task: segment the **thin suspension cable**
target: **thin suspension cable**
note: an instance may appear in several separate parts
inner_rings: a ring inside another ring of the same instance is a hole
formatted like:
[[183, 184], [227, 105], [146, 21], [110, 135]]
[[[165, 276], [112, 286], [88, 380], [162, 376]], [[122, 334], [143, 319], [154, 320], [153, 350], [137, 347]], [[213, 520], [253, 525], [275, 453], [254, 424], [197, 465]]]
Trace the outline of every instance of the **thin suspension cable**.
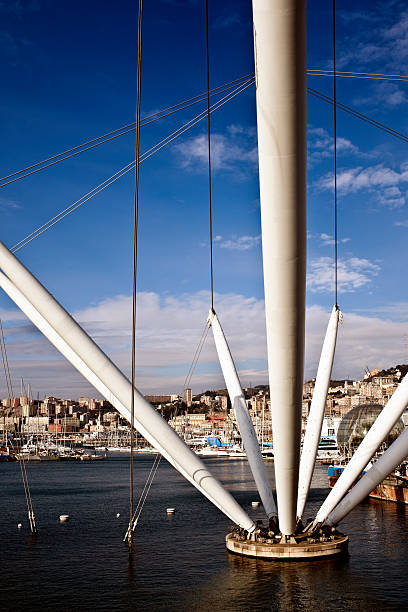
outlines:
[[189, 387], [195, 368], [197, 364], [203, 348], [210, 326], [208, 321], [206, 321], [202, 334], [199, 341], [187, 374], [185, 379], [184, 384], [183, 390]]
[[129, 532], [128, 537], [129, 549], [131, 552], [133, 543], [132, 532], [133, 509], [134, 489], [134, 405], [135, 371], [136, 343], [136, 302], [137, 280], [138, 246], [138, 222], [139, 200], [140, 158], [140, 127], [141, 105], [141, 77], [142, 55], [142, 30], [143, 8], [143, 0], [139, 0], [138, 7], [138, 38], [137, 61], [137, 83], [136, 106], [135, 158], [134, 211], [133, 246], [132, 320], [131, 381], [131, 414], [130, 457], [130, 480], [129, 503]]
[[[88, 192], [82, 197], [50, 219], [45, 223], [29, 234], [23, 239], [14, 245], [11, 250], [14, 252], [17, 251], [43, 232], [41, 230], [49, 229], [47, 226], [51, 227], [57, 222], [73, 211], [69, 209], [75, 209], [90, 199], [88, 196], [92, 197], [116, 180], [116, 178], [120, 178], [121, 173], [125, 171], [130, 171], [133, 167], [134, 162], [132, 162], [124, 167], [113, 175]], [[83, 203], [79, 203], [83, 200]]]
[[[96, 187], [48, 221], [15, 245], [10, 249], [14, 252], [20, 249], [69, 214], [81, 206], [95, 195], [109, 186], [134, 168], [134, 161], [133, 161]], [[141, 156], [140, 163], [147, 159], [195, 125], [204, 118], [206, 111], [204, 111], [198, 115], [161, 141], [152, 147]], [[250, 79], [248, 82], [241, 85], [213, 105], [211, 112], [215, 111], [236, 95], [251, 85]]]
[[338, 232], [337, 203], [337, 103], [336, 80], [336, 40], [335, 17], [335, 0], [333, 0], [332, 7], [333, 14], [332, 15], [333, 37], [332, 43], [333, 47], [333, 115], [334, 148], [334, 277], [334, 283], [335, 303], [336, 309], [338, 304], [338, 240], [337, 236]]
[[[348, 78], [352, 78], [374, 80], [384, 80], [395, 81], [408, 82], [408, 75], [401, 75], [393, 74], [389, 75], [380, 73], [367, 73], [340, 71], [336, 71], [336, 77]], [[325, 76], [329, 77], [333, 76], [333, 71], [329, 70], [311, 69], [307, 69], [307, 74], [310, 76]]]
[[11, 393], [10, 398], [14, 398], [14, 395], [12, 383], [9, 364], [7, 354], [5, 338], [4, 331], [1, 319], [0, 320], [0, 327], [1, 335], [2, 349], [4, 352], [4, 359], [7, 371], [7, 374]]
[[[367, 116], [344, 104], [337, 101], [336, 104], [337, 108], [342, 110], [368, 123], [397, 138], [405, 142], [408, 142], [408, 136], [381, 123]], [[321, 92], [311, 88], [308, 88], [307, 91], [312, 95], [330, 104], [335, 104], [332, 98], [326, 95]]]
[[[16, 252], [28, 244], [33, 240], [55, 225], [64, 218], [73, 212], [127, 173], [134, 169], [134, 161], [125, 166], [120, 170], [83, 196], [78, 200], [63, 210], [55, 216], [39, 227], [11, 248], [11, 252]], [[184, 133], [189, 130], [205, 118], [207, 111], [202, 112], [152, 147], [143, 154], [140, 158], [140, 164], [153, 155], [172, 142]], [[210, 113], [213, 113], [253, 84], [255, 78], [251, 77], [212, 105]]]
[[[137, 505], [132, 518], [132, 522], [131, 531], [133, 532], [137, 525], [147, 498], [149, 492], [158, 469], [162, 456], [159, 452], [154, 456], [154, 461], [151, 468]], [[129, 536], [130, 528], [129, 526], [123, 539], [124, 543]]]
[[4, 373], [8, 396], [11, 400], [11, 391], [10, 389], [8, 377], [6, 371], [6, 367], [4, 354], [3, 349], [3, 344], [4, 343], [0, 342], [0, 347], [2, 360]]
[[[105, 134], [40, 161], [7, 175], [0, 177], [0, 188], [25, 178], [86, 151], [127, 134], [135, 130], [135, 122], [133, 122], [111, 131]], [[140, 123], [143, 127], [198, 103], [204, 99], [207, 93], [198, 95], [172, 106], [145, 117]], [[388, 75], [380, 73], [337, 72], [335, 77], [384, 80], [408, 82], [408, 76], [404, 75]], [[209, 91], [211, 95], [217, 95], [232, 87], [234, 83], [241, 81], [254, 75], [250, 74], [228, 82]], [[326, 70], [308, 69], [307, 74], [311, 76], [326, 76], [331, 77], [334, 71]], [[23, 173], [38, 166], [43, 166], [32, 172]], [[81, 150], [71, 155], [65, 155], [76, 150], [81, 149]], [[17, 176], [16, 179], [4, 182], [6, 179]], [[55, 162], [43, 165], [52, 160], [56, 160]], [[102, 139], [113, 134], [111, 138]], [[85, 146], [93, 143], [97, 143], [91, 146]]]
[[151, 472], [150, 478], [144, 490], [144, 496], [139, 501], [135, 516], [132, 527], [132, 531], [134, 531], [136, 526], [138, 523], [142, 511], [147, 499], [147, 497], [160, 464], [162, 456], [160, 453], [157, 453], [155, 460], [155, 464]]
[[[34, 171], [23, 174], [12, 180], [2, 183], [0, 178], [0, 189], [3, 187], [32, 175], [58, 163], [66, 160], [88, 150], [96, 147], [135, 130], [132, 128], [122, 132], [110, 138], [103, 140], [92, 146], [82, 149], [82, 150], [57, 160], [49, 164], [43, 166]], [[400, 133], [377, 122], [368, 118], [364, 119], [365, 116], [344, 105], [340, 106], [338, 102], [339, 107], [355, 116], [364, 120], [368, 120], [368, 122], [392, 135], [398, 135], [405, 140], [405, 136]], [[150, 121], [142, 122], [141, 125], [145, 126], [153, 122], [166, 117], [197, 103], [198, 102], [192, 102], [175, 110], [162, 115]], [[308, 92], [322, 99], [327, 98], [322, 94], [308, 87]], [[228, 88], [223, 89], [216, 93], [221, 93], [227, 90]], [[339, 75], [337, 72], [336, 74], [337, 78]]]
[[[47, 162], [95, 142], [106, 137], [128, 128], [132, 126], [132, 132], [134, 128], [135, 130], [136, 122], [132, 122], [93, 139], [87, 141], [81, 144], [49, 157], [28, 166], [20, 170], [0, 178], [1, 181], [21, 173]], [[143, 118], [140, 125], [144, 125], [145, 121], [149, 120], [174, 109], [179, 106], [183, 105], [197, 99], [198, 102], [202, 100], [206, 96], [206, 92], [204, 92], [188, 99], [182, 101], [176, 104], [156, 112]], [[211, 90], [211, 95], [216, 95], [217, 90], [226, 88], [227, 87], [232, 87], [234, 83], [241, 81], [253, 76], [253, 74], [249, 74], [223, 84]]]
[[[0, 339], [0, 347], [4, 373], [7, 390], [8, 396], [11, 401], [12, 397], [12, 392], [10, 384], [8, 368], [7, 366], [8, 366], [5, 352], [3, 347], [4, 341], [3, 333], [2, 332], [2, 337]], [[2, 331], [2, 324], [0, 319], [0, 323], [1, 329]]]
[[[73, 157], [127, 134], [135, 131], [136, 122], [133, 122], [105, 134], [97, 138], [91, 140], [41, 161], [33, 164], [23, 169], [0, 178], [0, 188], [25, 178]], [[143, 127], [167, 117], [201, 102], [206, 98], [207, 93], [198, 95], [146, 117], [140, 122]], [[235, 86], [237, 82], [241, 82], [251, 77], [251, 75], [250, 74], [222, 85], [215, 88], [210, 92], [211, 96], [222, 94]], [[29, 172], [33, 168], [37, 168]]]
[[[11, 251], [15, 252], [28, 244], [37, 237], [52, 227], [61, 220], [76, 210], [110, 185], [133, 169], [133, 161], [114, 175], [89, 192], [79, 200], [62, 211], [55, 217], [51, 219], [45, 224], [30, 234], [24, 239], [12, 247]], [[408, 143], [408, 137], [405, 135], [360, 113], [354, 109], [337, 101], [336, 107], [369, 124], [407, 143]], [[191, 128], [203, 119], [203, 114], [201, 113], [192, 120], [146, 152], [141, 157], [140, 162], [144, 161]], [[237, 95], [249, 87], [253, 82], [253, 78], [250, 78], [211, 107], [211, 113], [218, 109]], [[308, 87], [308, 93], [329, 104], [333, 104], [333, 99], [318, 91]]]
[[[133, 169], [133, 161], [114, 175], [89, 192], [79, 200], [62, 211], [56, 216], [40, 227], [10, 249], [15, 252], [49, 229], [58, 222], [76, 210], [107, 187]], [[400, 132], [388, 127], [337, 101], [336, 106], [342, 110], [366, 122], [403, 141], [408, 143], [408, 137]], [[203, 119], [203, 114], [201, 113], [192, 120], [146, 152], [141, 157], [140, 162], [144, 161], [191, 128]], [[251, 78], [239, 86], [229, 94], [211, 106], [211, 113], [218, 109], [237, 95], [249, 87], [255, 81]], [[333, 104], [333, 99], [318, 91], [308, 87], [308, 93], [330, 104]]]
[[[21, 445], [18, 459], [19, 463], [26, 501], [28, 518], [31, 532], [33, 533], [37, 531], [35, 516], [30, 490], [27, 471], [26, 468], [24, 458], [21, 452]], [[4, 331], [1, 319], [0, 320], [0, 343], [3, 365], [7, 388], [11, 401], [14, 397], [10, 369], [7, 355], [7, 351]]]
[[208, 178], [209, 200], [209, 226], [210, 248], [210, 274], [211, 296], [211, 308], [214, 309], [214, 293], [213, 270], [213, 234], [212, 211], [212, 193], [211, 170], [211, 142], [210, 119], [210, 87], [209, 89], [210, 81], [209, 52], [209, 35], [208, 12], [208, 0], [205, 0], [205, 24], [206, 46], [206, 67], [207, 89], [207, 129], [208, 151]]

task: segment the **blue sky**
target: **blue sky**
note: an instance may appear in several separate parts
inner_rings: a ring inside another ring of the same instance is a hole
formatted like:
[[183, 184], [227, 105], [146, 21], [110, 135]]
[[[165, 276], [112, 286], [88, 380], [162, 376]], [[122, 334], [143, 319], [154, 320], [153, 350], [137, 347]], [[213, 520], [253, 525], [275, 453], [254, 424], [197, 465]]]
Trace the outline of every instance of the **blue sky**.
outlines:
[[[134, 3], [123, 0], [114, 3], [37, 0], [0, 0], [0, 55], [2, 63], [0, 174], [4, 175], [135, 120], [137, 14]], [[408, 157], [405, 144], [339, 110], [338, 123], [340, 306], [344, 314], [334, 375], [361, 377], [364, 367], [385, 366], [408, 360], [408, 303], [404, 280], [408, 223]], [[205, 320], [209, 302], [208, 207], [205, 126], [203, 122], [142, 165], [140, 203], [138, 384], [143, 392], [180, 391]], [[253, 86], [212, 115], [214, 227], [215, 304], [228, 337], [244, 384], [266, 382], [266, 373], [258, 179], [257, 172], [255, 94]], [[132, 175], [126, 176], [21, 251], [18, 256], [77, 318], [123, 370], [129, 371], [129, 336], [131, 276]], [[143, 52], [142, 112], [143, 116], [205, 91], [205, 72], [203, 2], [145, 1]], [[306, 377], [315, 375], [321, 340], [333, 299], [332, 107], [308, 96], [308, 309]], [[9, 247], [133, 159], [135, 142], [130, 134], [0, 190], [1, 238]], [[408, 13], [405, 2], [357, 2], [338, 2], [337, 29], [338, 70], [405, 75], [408, 56]], [[22, 317], [4, 295], [0, 295], [0, 311], [6, 327], [13, 378], [23, 376], [36, 392], [72, 396], [94, 393]], [[216, 86], [254, 71], [250, 1], [210, 2], [211, 85]], [[338, 100], [406, 134], [407, 83], [400, 82], [338, 78]], [[308, 68], [331, 69], [331, 3], [321, 0], [308, 1]], [[172, 132], [204, 108], [199, 105], [142, 129], [142, 151]], [[192, 383], [195, 390], [223, 384], [210, 340]], [[308, 85], [331, 96], [332, 84], [328, 77], [309, 76]]]

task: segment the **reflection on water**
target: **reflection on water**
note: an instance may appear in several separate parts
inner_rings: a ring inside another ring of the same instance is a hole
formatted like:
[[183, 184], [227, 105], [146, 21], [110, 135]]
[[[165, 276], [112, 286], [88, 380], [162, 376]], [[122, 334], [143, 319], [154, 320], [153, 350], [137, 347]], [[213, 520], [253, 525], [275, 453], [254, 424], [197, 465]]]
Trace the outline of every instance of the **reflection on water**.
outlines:
[[[405, 609], [408, 592], [406, 577], [408, 562], [407, 507], [376, 501], [366, 501], [342, 523], [342, 530], [350, 536], [350, 557], [309, 562], [276, 562], [243, 558], [226, 552], [224, 541], [230, 522], [163, 460], [136, 529], [133, 563], [129, 563], [127, 547], [122, 540], [127, 527], [128, 483], [127, 458], [119, 456], [92, 464], [71, 463], [30, 465], [30, 477], [39, 533], [35, 538], [27, 533], [23, 490], [19, 479], [18, 466], [0, 463], [0, 564], [0, 610], [39, 610], [43, 608], [60, 610], [138, 610], [147, 607], [154, 611], [220, 610], [224, 611], [249, 610], [309, 611], [344, 610], [375, 611]], [[251, 509], [251, 501], [258, 498], [245, 460], [207, 459], [210, 468], [254, 518], [262, 518], [262, 509]], [[306, 516], [314, 514], [327, 494], [326, 468], [320, 465], [315, 476]], [[136, 459], [135, 490], [141, 492], [154, 456], [141, 456]], [[60, 525], [57, 517], [64, 512], [70, 514], [70, 521]], [[169, 506], [176, 507], [176, 515], [168, 516], [164, 510]], [[268, 473], [273, 479], [273, 464], [267, 464]], [[24, 530], [17, 530], [18, 521], [24, 524]]]

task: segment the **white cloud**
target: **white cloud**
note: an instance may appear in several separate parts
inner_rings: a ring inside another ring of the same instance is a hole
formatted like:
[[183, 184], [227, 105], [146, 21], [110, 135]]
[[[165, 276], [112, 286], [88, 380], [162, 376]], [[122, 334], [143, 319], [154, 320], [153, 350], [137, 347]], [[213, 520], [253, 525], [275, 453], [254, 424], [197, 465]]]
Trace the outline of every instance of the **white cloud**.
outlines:
[[[335, 244], [334, 236], [323, 233], [319, 236], [321, 242], [321, 246], [331, 246]], [[337, 241], [339, 243], [346, 243], [350, 241], [351, 240], [348, 236]]]
[[240, 124], [231, 124], [227, 126], [227, 130], [232, 136], [243, 135], [252, 138], [256, 138], [257, 132], [256, 126], [244, 126]]
[[367, 96], [360, 96], [353, 98], [353, 104], [376, 110], [378, 109], [378, 105], [383, 106], [385, 105], [391, 107], [391, 109], [406, 103], [408, 99], [404, 90], [395, 83], [377, 81], [374, 87], [371, 87], [370, 94]]
[[[325, 129], [320, 127], [308, 126], [308, 162], [313, 165], [314, 162], [319, 162], [323, 160], [332, 158], [334, 149], [334, 139]], [[351, 140], [341, 137], [337, 137], [337, 152], [340, 157], [343, 154], [358, 156], [364, 155], [359, 150], [357, 146], [353, 144]]]
[[[382, 66], [381, 72], [387, 72], [388, 66], [394, 74], [405, 67], [408, 56], [408, 12], [399, 12], [397, 6], [390, 7], [389, 3], [381, 3], [377, 5], [375, 14], [372, 14], [371, 23], [368, 27], [358, 28], [355, 35], [347, 36], [342, 47], [337, 63], [339, 70], [352, 63], [354, 71], [358, 67], [370, 67], [381, 62]], [[390, 25], [390, 16], [395, 22]], [[354, 21], [354, 12], [352, 13]]]
[[[404, 74], [408, 57], [408, 12], [406, 12], [406, 3], [382, 2], [376, 4], [375, 10], [369, 11], [364, 16], [358, 11], [339, 12], [338, 16], [346, 21], [347, 26], [344, 30], [343, 40], [339, 41], [337, 63], [338, 70], [347, 70], [382, 73]], [[407, 98], [405, 87], [394, 83], [377, 80], [365, 83], [364, 90], [368, 95], [355, 99], [354, 104], [371, 107], [378, 111], [378, 105], [382, 109], [386, 107], [394, 108], [407, 103]], [[366, 21], [358, 27], [350, 27], [348, 22], [353, 21], [354, 26], [357, 19]], [[404, 10], [400, 10], [401, 5]]]
[[[207, 291], [194, 294], [162, 297], [155, 293], [141, 292], [138, 297], [137, 318], [137, 385], [143, 392], [181, 392], [182, 387], [208, 314], [210, 297]], [[16, 387], [21, 376], [32, 385], [33, 391], [70, 397], [97, 393], [88, 384], [26, 320], [18, 311], [3, 311], [2, 315], [7, 324], [6, 334], [12, 374]], [[266, 354], [264, 311], [263, 301], [234, 294], [215, 295], [217, 310], [238, 364], [247, 372], [254, 372], [253, 363]], [[131, 296], [115, 296], [75, 313], [75, 317], [98, 344], [125, 373], [129, 374], [131, 338]], [[197, 373], [192, 382], [195, 388], [224, 386], [210, 332], [202, 353]]]
[[[362, 190], [367, 190], [375, 194], [381, 204], [392, 209], [404, 206], [405, 202], [405, 196], [399, 188], [408, 182], [408, 165], [405, 163], [400, 166], [400, 171], [384, 166], [383, 164], [367, 167], [360, 166], [340, 171], [337, 176], [337, 186], [339, 191], [344, 194], [356, 193]], [[334, 181], [332, 173], [328, 173], [316, 182], [316, 187], [323, 190], [334, 189]]]
[[[143, 392], [180, 392], [206, 319], [210, 301], [208, 291], [191, 294], [162, 297], [154, 293], [140, 293], [138, 304], [137, 364], [137, 385]], [[375, 316], [346, 312], [339, 333], [334, 373], [336, 377], [361, 376], [365, 365], [372, 367], [384, 367], [403, 362], [406, 349], [408, 306], [404, 303], [387, 305]], [[7, 324], [6, 332], [12, 375], [17, 389], [20, 376], [37, 392], [75, 398], [79, 395], [97, 395], [90, 385], [65, 362], [47, 341], [28, 324], [19, 325], [21, 316], [10, 312], [2, 312]], [[267, 382], [264, 300], [233, 294], [216, 294], [214, 302], [244, 385]], [[108, 355], [127, 373], [129, 372], [131, 338], [130, 334], [131, 296], [116, 296], [76, 313], [76, 317]], [[315, 376], [323, 339], [330, 312], [315, 304], [307, 309], [306, 328], [306, 379]], [[224, 386], [210, 331], [191, 385], [196, 391]]]
[[225, 249], [244, 251], [252, 249], [254, 247], [259, 245], [261, 241], [261, 235], [252, 236], [245, 235], [227, 240], [220, 241], [219, 246]]
[[[344, 378], [348, 376], [356, 378], [362, 378], [364, 366], [384, 368], [401, 363], [407, 363], [406, 348], [406, 338], [408, 331], [408, 323], [403, 321], [393, 321], [385, 317], [375, 316], [368, 316], [345, 312], [343, 324], [339, 328], [333, 374], [333, 378]], [[315, 377], [326, 326], [328, 321], [329, 313], [319, 306], [312, 306], [307, 310], [306, 329], [306, 358], [305, 379]]]
[[[211, 135], [211, 161], [213, 170], [220, 170], [235, 171], [238, 167], [241, 173], [245, 173], [249, 170], [255, 170], [257, 162], [257, 150], [254, 134], [248, 135], [247, 129], [239, 126], [229, 126], [229, 135], [215, 133]], [[205, 169], [208, 162], [208, 149], [207, 136], [203, 134], [185, 140], [176, 144], [173, 148], [179, 157], [179, 161], [182, 167], [201, 170]]]
[[[340, 292], [353, 292], [371, 283], [380, 270], [380, 266], [364, 258], [351, 257], [338, 260], [338, 288]], [[331, 257], [321, 257], [311, 261], [308, 271], [307, 280], [307, 286], [310, 291], [315, 292], [332, 292], [334, 285], [334, 263]]]
[[[221, 235], [216, 235], [213, 240], [214, 245], [224, 249], [240, 251], [246, 251], [251, 249], [257, 246], [261, 243], [261, 234], [253, 236], [246, 235], [240, 236], [234, 236], [228, 239], [225, 238]], [[201, 242], [200, 246], [208, 248], [208, 242]]]
[[2, 197], [0, 197], [0, 210], [5, 211], [10, 210], [14, 210], [20, 208], [20, 206], [16, 201], [12, 200]]

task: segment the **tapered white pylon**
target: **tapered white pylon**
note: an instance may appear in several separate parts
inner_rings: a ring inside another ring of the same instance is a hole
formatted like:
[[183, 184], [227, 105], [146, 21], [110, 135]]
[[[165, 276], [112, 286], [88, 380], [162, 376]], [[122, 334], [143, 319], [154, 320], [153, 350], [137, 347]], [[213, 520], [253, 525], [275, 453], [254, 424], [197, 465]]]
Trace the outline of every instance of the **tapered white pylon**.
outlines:
[[316, 378], [312, 402], [310, 412], [308, 416], [307, 424], [300, 464], [297, 509], [297, 517], [301, 519], [307, 499], [313, 474], [321, 433], [327, 396], [330, 380], [335, 352], [338, 324], [341, 314], [336, 304], [333, 308], [329, 321], [323, 345]]
[[402, 381], [375, 421], [359, 446], [328, 496], [318, 512], [314, 521], [314, 525], [324, 522], [328, 516], [346, 494], [355, 481], [364, 469], [400, 417], [404, 411], [408, 404], [408, 375], [405, 375]]
[[370, 492], [384, 480], [408, 455], [408, 429], [406, 429], [394, 442], [378, 460], [364, 475], [329, 515], [325, 522], [330, 526], [335, 526], [357, 506], [362, 501], [368, 496]]
[[263, 505], [268, 518], [275, 518], [277, 515], [277, 510], [270, 485], [267, 476], [265, 467], [258, 440], [246, 403], [235, 366], [223, 331], [216, 313], [210, 309], [208, 320], [212, 329], [217, 352], [230, 399], [247, 456], [249, 465], [251, 470]]
[[[0, 241], [0, 267], [8, 278], [1, 275], [0, 284], [15, 302], [25, 311], [27, 315], [87, 379], [112, 403], [126, 419], [130, 421], [130, 412], [132, 387], [130, 382], [56, 300]], [[134, 389], [134, 407], [135, 426], [150, 443], [204, 495], [233, 521], [250, 532], [256, 528], [253, 522], [228, 491], [215, 479], [202, 462], [188, 447], [145, 399], [138, 389]]]
[[295, 532], [300, 451], [301, 416], [304, 351], [306, 232], [306, 0], [253, 0], [253, 5], [259, 169], [267, 343], [275, 467], [276, 490], [280, 529], [283, 535], [289, 536]]

